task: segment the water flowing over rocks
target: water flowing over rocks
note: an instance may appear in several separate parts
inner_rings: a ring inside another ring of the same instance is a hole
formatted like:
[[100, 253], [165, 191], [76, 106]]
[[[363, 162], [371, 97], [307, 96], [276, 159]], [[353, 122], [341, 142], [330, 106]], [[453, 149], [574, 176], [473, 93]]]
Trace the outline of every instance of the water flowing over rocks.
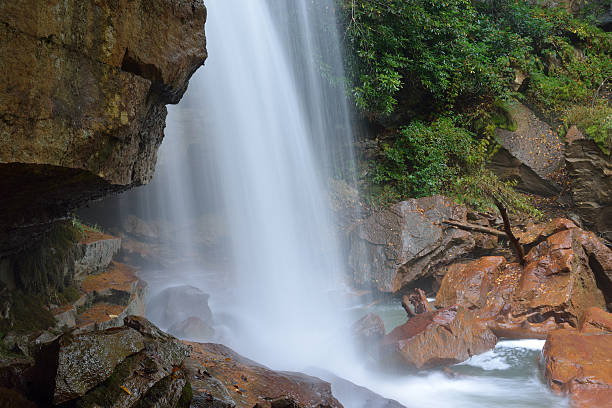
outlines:
[[6, 72], [0, 87], [0, 190], [8, 193], [0, 205], [0, 252], [15, 249], [42, 230], [49, 221], [94, 198], [148, 182], [153, 174], [157, 151], [163, 137], [167, 103], [178, 103], [185, 91], [190, 77], [206, 58], [204, 28], [206, 9], [200, 0], [117, 1], [109, 2], [71, 0], [43, 2], [35, 1], [1, 2], [0, 7], [0, 59]]
[[460, 258], [476, 248], [475, 234], [462, 230], [445, 226], [442, 222], [448, 220], [467, 222], [467, 211], [465, 207], [456, 204], [446, 197], [434, 196], [400, 202], [386, 210], [376, 213], [355, 226], [351, 233], [351, 244], [349, 256], [349, 264], [352, 270], [354, 284], [360, 287], [374, 287], [383, 292], [396, 292], [403, 287], [423, 278], [432, 277], [437, 269]]

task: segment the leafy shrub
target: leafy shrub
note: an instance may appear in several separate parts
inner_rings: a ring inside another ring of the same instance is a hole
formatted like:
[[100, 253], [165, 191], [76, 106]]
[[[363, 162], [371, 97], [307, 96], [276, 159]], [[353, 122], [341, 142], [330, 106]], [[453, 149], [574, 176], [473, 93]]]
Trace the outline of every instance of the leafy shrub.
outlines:
[[610, 147], [612, 136], [612, 107], [605, 104], [600, 104], [593, 108], [585, 106], [575, 106], [569, 109], [566, 114], [564, 120], [567, 126], [575, 125], [585, 133], [587, 137], [593, 140], [604, 153], [610, 155]]
[[381, 157], [374, 166], [372, 181], [378, 185], [393, 185], [394, 196], [388, 190], [386, 194], [395, 198], [419, 197], [442, 193], [446, 190], [452, 179], [458, 177], [462, 168], [480, 159], [480, 150], [473, 134], [465, 129], [457, 127], [451, 118], [440, 118], [429, 125], [419, 122], [415, 122], [400, 130], [392, 144], [384, 144]]

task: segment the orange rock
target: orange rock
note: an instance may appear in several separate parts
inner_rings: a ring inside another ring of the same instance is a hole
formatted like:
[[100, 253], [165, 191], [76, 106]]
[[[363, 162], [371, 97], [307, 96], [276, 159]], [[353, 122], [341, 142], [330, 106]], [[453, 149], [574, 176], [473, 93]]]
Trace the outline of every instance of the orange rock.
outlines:
[[448, 365], [465, 361], [475, 354], [479, 354], [493, 348], [497, 342], [497, 338], [475, 314], [463, 307], [455, 306], [448, 308], [416, 315], [403, 325], [396, 328], [382, 339], [382, 346], [386, 356], [399, 360], [409, 367], [422, 368]]
[[[447, 307], [457, 304], [477, 311], [478, 317], [486, 321], [497, 336], [517, 338], [546, 338], [548, 331], [566, 328], [577, 327], [579, 318], [585, 310], [591, 307], [605, 309], [606, 301], [601, 289], [605, 289], [608, 270], [612, 276], [612, 252], [593, 235], [578, 228], [570, 228], [553, 234], [530, 250], [526, 257], [527, 264], [523, 267], [514, 263], [507, 263], [503, 257], [484, 257], [466, 264], [457, 264], [449, 266], [436, 299], [437, 307]], [[552, 225], [568, 225], [562, 219]], [[550, 227], [549, 232], [559, 229]]]
[[554, 391], [569, 395], [573, 408], [608, 408], [612, 406], [612, 334], [602, 333], [581, 333], [574, 330], [560, 330], [549, 334], [547, 338], [543, 353], [545, 368], [545, 376], [549, 385]]
[[582, 315], [579, 322], [579, 328], [581, 332], [607, 332], [612, 333], [612, 313], [608, 313], [600, 308], [593, 307], [587, 309]]

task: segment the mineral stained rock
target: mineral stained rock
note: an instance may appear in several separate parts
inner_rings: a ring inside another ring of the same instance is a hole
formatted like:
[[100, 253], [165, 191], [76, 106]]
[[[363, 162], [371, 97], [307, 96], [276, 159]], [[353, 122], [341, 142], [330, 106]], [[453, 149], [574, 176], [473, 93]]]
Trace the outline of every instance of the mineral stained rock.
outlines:
[[148, 182], [153, 173], [157, 150], [162, 140], [166, 114], [165, 104], [178, 102], [186, 89], [189, 78], [207, 57], [204, 29], [206, 10], [201, 0], [139, 0], [135, 1], [59, 0], [43, 1], [25, 0], [16, 2], [4, 1], [0, 3], [0, 56], [3, 68], [0, 74], [0, 191], [4, 192], [0, 205], [0, 253], [21, 245], [26, 237], [39, 226], [94, 198]]

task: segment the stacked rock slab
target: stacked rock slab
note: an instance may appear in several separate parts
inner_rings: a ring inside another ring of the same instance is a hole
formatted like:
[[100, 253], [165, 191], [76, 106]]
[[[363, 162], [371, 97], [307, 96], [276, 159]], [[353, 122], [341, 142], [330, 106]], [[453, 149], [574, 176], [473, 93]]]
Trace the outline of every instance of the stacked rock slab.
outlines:
[[76, 245], [82, 249], [82, 256], [76, 260], [74, 264], [76, 284], [79, 288], [79, 297], [72, 303], [56, 307], [51, 310], [57, 322], [57, 328], [62, 330], [75, 329], [79, 332], [84, 332], [94, 330], [101, 330], [122, 325], [125, 317], [129, 315], [144, 315], [146, 285], [137, 277], [135, 269], [127, 265], [112, 261], [121, 246], [121, 239], [91, 230], [86, 230], [83, 239]]
[[42, 225], [93, 198], [148, 182], [153, 174], [157, 149], [162, 141], [167, 103], [178, 103], [185, 91], [190, 77], [206, 58], [204, 30], [206, 10], [201, 0], [145, 0], [133, 1], [61, 0], [43, 1], [25, 0], [0, 2], [0, 59], [4, 67], [0, 78], [0, 191], [8, 192], [0, 204], [0, 251], [16, 248]]

